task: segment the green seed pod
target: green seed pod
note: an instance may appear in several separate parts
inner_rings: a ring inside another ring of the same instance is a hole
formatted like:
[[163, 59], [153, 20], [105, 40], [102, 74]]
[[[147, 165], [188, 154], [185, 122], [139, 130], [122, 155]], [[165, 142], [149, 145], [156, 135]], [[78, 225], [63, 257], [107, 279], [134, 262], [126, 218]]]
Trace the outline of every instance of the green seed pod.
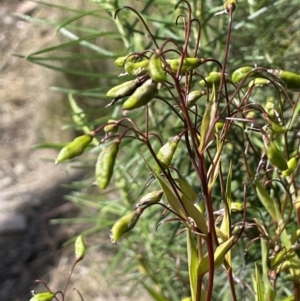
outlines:
[[110, 236], [111, 240], [111, 241], [114, 245], [119, 239], [121, 237], [127, 232], [131, 230], [136, 224], [139, 218], [143, 211], [141, 209], [137, 209], [127, 214], [117, 221], [113, 226], [111, 230]]
[[291, 175], [296, 168], [298, 163], [298, 159], [297, 157], [293, 157], [287, 162], [288, 168], [288, 169], [283, 171], [282, 174], [283, 177], [287, 177], [287, 176]]
[[158, 191], [151, 192], [144, 195], [135, 206], [135, 209], [139, 207], [143, 207], [144, 208], [157, 203], [161, 200], [163, 194], [163, 190], [156, 190]]
[[219, 86], [222, 77], [222, 73], [213, 71], [209, 73], [209, 75], [205, 78], [205, 82], [204, 80], [199, 81], [200, 86], [204, 87], [208, 86], [208, 88], [212, 88], [213, 84], [215, 84], [215, 86]]
[[118, 131], [118, 126], [117, 121], [113, 119], [109, 119], [107, 123], [109, 123], [104, 127], [104, 131], [107, 133], [114, 133]]
[[190, 108], [196, 104], [197, 100], [199, 100], [202, 96], [206, 95], [206, 91], [199, 91], [195, 90], [197, 91], [193, 91], [188, 94], [188, 97], [187, 102], [188, 108]]
[[159, 55], [156, 53], [154, 53], [151, 57], [149, 63], [148, 69], [151, 77], [155, 82], [163, 82], [166, 80], [167, 76], [167, 75], [164, 69], [163, 70], [162, 62]]
[[86, 249], [85, 243], [83, 239], [82, 235], [81, 235], [77, 237], [75, 243], [75, 253], [76, 261], [79, 261], [83, 259], [85, 255]]
[[277, 147], [275, 143], [271, 141], [268, 141], [267, 138], [263, 137], [265, 147], [265, 151], [268, 158], [271, 163], [280, 170], [282, 171], [288, 169], [288, 166], [285, 158], [283, 154]]
[[274, 98], [272, 97], [267, 97], [266, 102], [264, 106], [265, 111], [266, 111], [269, 116], [274, 117], [275, 113], [275, 111]]
[[[239, 82], [239, 81], [243, 80], [246, 76], [253, 68], [249, 66], [245, 66], [237, 69], [232, 73], [232, 78], [231, 78], [233, 83]], [[254, 73], [252, 73], [248, 76], [253, 77], [254, 75]]]
[[[161, 147], [157, 154], [157, 158], [158, 160], [161, 164], [164, 170], [169, 167], [170, 164], [177, 147], [178, 143], [180, 139], [180, 136], [175, 136], [175, 137]], [[155, 168], [157, 173], [161, 173], [162, 170], [161, 169], [157, 162]]]
[[30, 300], [31, 301], [51, 301], [55, 296], [55, 294], [50, 292], [46, 292], [44, 293], [39, 293], [34, 295]]
[[146, 74], [148, 71], [149, 60], [147, 58], [146, 60], [138, 61], [140, 62], [135, 62], [125, 63], [125, 70], [129, 75], [140, 76]]
[[139, 85], [139, 79], [135, 79], [133, 80], [127, 81], [119, 85], [114, 87], [108, 91], [106, 95], [107, 97], [116, 98], [120, 98], [131, 95]]
[[117, 58], [114, 63], [115, 66], [122, 68], [124, 68], [124, 65], [127, 64], [131, 63], [136, 61], [139, 57], [138, 55], [130, 55], [129, 53], [129, 55]]
[[110, 181], [113, 173], [114, 166], [118, 151], [120, 142], [119, 140], [115, 140], [105, 148], [102, 151], [99, 155], [96, 164], [95, 171], [95, 175], [97, 184], [100, 189], [106, 189], [109, 184]]
[[246, 118], [250, 120], [255, 120], [256, 116], [257, 116], [256, 111], [249, 111], [248, 113], [247, 111]]
[[125, 61], [127, 57], [128, 56], [122, 56], [124, 57], [119, 57], [114, 61], [114, 65], [118, 67], [123, 68], [124, 66]]
[[138, 87], [132, 95], [124, 102], [123, 106], [123, 110], [132, 110], [140, 107], [145, 105], [152, 100], [157, 93], [158, 92], [157, 83], [155, 83], [152, 79], [148, 79], [147, 81], [142, 84], [142, 86]]
[[243, 203], [239, 202], [231, 202], [231, 210], [237, 212], [242, 212], [243, 210]]
[[261, 87], [266, 86], [270, 84], [270, 80], [269, 80], [265, 78], [260, 78], [258, 77], [249, 82], [248, 87], [251, 88], [253, 86], [257, 87]]
[[[181, 69], [181, 73], [185, 73], [198, 67], [204, 62], [204, 59], [191, 57], [192, 58], [185, 58], [183, 61], [183, 63]], [[181, 59], [182, 58], [177, 58], [179, 59], [170, 59], [166, 60], [169, 65], [170, 65], [171, 69], [173, 72], [177, 72], [180, 65]]]
[[87, 147], [92, 141], [94, 136], [92, 135], [94, 134], [85, 134], [74, 139], [71, 143], [67, 144], [64, 148], [62, 148], [57, 157], [55, 160], [55, 164], [59, 164], [58, 163], [81, 155]]
[[295, 90], [296, 91], [300, 91], [300, 75], [289, 71], [272, 69], [268, 69], [267, 72], [281, 79], [285, 84], [287, 89]]
[[263, 114], [263, 116], [266, 122], [269, 126], [269, 127], [272, 131], [273, 132], [277, 134], [283, 134], [287, 132], [287, 130], [286, 126], [283, 126], [279, 124], [279, 123], [275, 121], [267, 114]]
[[223, 129], [224, 123], [224, 122], [219, 121], [215, 124], [215, 128], [217, 131], [221, 131]]
[[236, 8], [236, 0], [227, 0], [224, 4], [223, 6], [226, 13], [229, 13], [230, 9], [231, 8], [232, 8], [232, 12], [234, 12]]

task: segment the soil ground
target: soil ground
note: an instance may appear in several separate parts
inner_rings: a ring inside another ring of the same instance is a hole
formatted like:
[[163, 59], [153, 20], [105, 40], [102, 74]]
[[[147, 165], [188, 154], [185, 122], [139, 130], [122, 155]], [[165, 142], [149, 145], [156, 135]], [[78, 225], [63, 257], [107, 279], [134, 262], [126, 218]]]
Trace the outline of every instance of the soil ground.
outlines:
[[[24, 21], [12, 15], [15, 11], [38, 17], [58, 17], [57, 13], [46, 7], [41, 8], [32, 2], [23, 2], [15, 0], [0, 1], [0, 146], [0, 301], [22, 301], [29, 300], [31, 296], [30, 291], [36, 287], [33, 281], [42, 278], [50, 282], [51, 287], [61, 287], [69, 272], [73, 248], [61, 249], [61, 244], [81, 230], [77, 227], [50, 225], [49, 220], [58, 217], [74, 216], [78, 213], [73, 204], [66, 201], [63, 196], [69, 191], [61, 186], [82, 175], [52, 164], [57, 152], [43, 149], [32, 149], [32, 145], [39, 143], [66, 141], [70, 140], [71, 132], [61, 131], [61, 127], [67, 120], [66, 108], [62, 105], [65, 96], [51, 91], [48, 87], [58, 85], [72, 86], [71, 82], [62, 75], [32, 64], [12, 55], [16, 53], [25, 55], [53, 44], [56, 38], [55, 30], [45, 25], [39, 25]], [[127, 289], [108, 289], [107, 280], [102, 277], [100, 272], [96, 273], [92, 268], [81, 265], [74, 275], [77, 289], [89, 296], [84, 300], [129, 300], [121, 296]], [[99, 272], [112, 255], [106, 250], [89, 255], [95, 257], [95, 261], [90, 260]], [[134, 300], [148, 299], [143, 294]], [[71, 4], [79, 6], [83, 4], [78, 0]], [[102, 239], [108, 240], [108, 236], [97, 238]], [[73, 300], [81, 300], [78, 296]]]

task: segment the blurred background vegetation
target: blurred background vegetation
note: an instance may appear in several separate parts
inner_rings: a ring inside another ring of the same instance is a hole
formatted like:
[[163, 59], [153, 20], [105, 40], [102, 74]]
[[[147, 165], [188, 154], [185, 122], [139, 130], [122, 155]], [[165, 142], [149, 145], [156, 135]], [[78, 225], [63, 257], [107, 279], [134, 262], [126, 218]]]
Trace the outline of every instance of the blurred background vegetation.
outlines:
[[[153, 298], [158, 300], [178, 300], [189, 295], [185, 238], [181, 236], [175, 237], [180, 225], [172, 224], [161, 225], [156, 232], [156, 227], [162, 219], [161, 208], [152, 207], [145, 213], [133, 231], [115, 247], [109, 242], [109, 230], [116, 220], [130, 210], [146, 190], [145, 186], [150, 178], [139, 152], [149, 159], [146, 149], [134, 140], [128, 140], [123, 144], [114, 174], [113, 184], [104, 193], [92, 187], [95, 160], [101, 146], [92, 146], [84, 156], [67, 163], [66, 167], [84, 171], [84, 178], [67, 186], [73, 190], [66, 198], [74, 203], [80, 210], [79, 216], [74, 218], [52, 220], [52, 223], [77, 224], [83, 225], [83, 235], [90, 236], [88, 240], [91, 251], [96, 260], [89, 258], [88, 273], [79, 277], [91, 279], [100, 273], [110, 280], [115, 290], [126, 286], [125, 294], [136, 294], [138, 286], [146, 289]], [[129, 1], [95, 0], [75, 7], [72, 4], [37, 1], [40, 6], [46, 6], [50, 12], [63, 12], [62, 17], [40, 18], [28, 15], [17, 14], [18, 18], [44, 26], [55, 27], [58, 37], [57, 41], [48, 47], [18, 56], [32, 63], [63, 73], [68, 79], [67, 84], [48, 87], [53, 91], [64, 94], [64, 105], [69, 106], [68, 113], [74, 119], [62, 128], [77, 134], [87, 131], [107, 122], [108, 118], [116, 118], [122, 114], [119, 106], [105, 107], [109, 100], [105, 95], [109, 88], [124, 81], [116, 76], [121, 72], [113, 64], [114, 59], [134, 51], [138, 52], [153, 47], [140, 21], [127, 10], [122, 10], [114, 20], [114, 14], [117, 9], [125, 5], [132, 5], [143, 16], [158, 42], [170, 37], [182, 44], [183, 38], [182, 22], [175, 23], [177, 16], [185, 13], [184, 9], [173, 10], [177, 1]], [[290, 70], [296, 72], [300, 70], [300, 5], [298, 0], [259, 1], [253, 0], [240, 0], [234, 17], [228, 65], [228, 74], [242, 65], [259, 66]], [[215, 17], [214, 14], [222, 9], [223, 2], [219, 0], [203, 1], [189, 1], [192, 6], [194, 17], [200, 19], [202, 26], [201, 41], [197, 57], [212, 57], [222, 62], [227, 35], [228, 17]], [[165, 141], [177, 134], [176, 124], [164, 104], [150, 108], [153, 119], [150, 125], [158, 130]], [[244, 248], [242, 247], [235, 263], [240, 280], [249, 279], [251, 270], [247, 269], [247, 263], [256, 260], [257, 254], [254, 247], [249, 251], [248, 258], [244, 258]], [[186, 151], [182, 146], [174, 159], [174, 164], [184, 171], [184, 175], [196, 192], [200, 190], [190, 166], [185, 160]], [[214, 300], [226, 300], [230, 297], [225, 274], [220, 271], [215, 282]], [[242, 197], [242, 192], [239, 187], [244, 178], [241, 167], [238, 163], [233, 169], [233, 181], [232, 188], [233, 198], [239, 201]], [[87, 300], [92, 300], [96, 294], [94, 286], [92, 296], [85, 279], [81, 288], [78, 278], [76, 286]], [[99, 272], [97, 263], [99, 254], [104, 251], [108, 255], [107, 263]], [[226, 156], [234, 162], [238, 162], [239, 154], [229, 147], [226, 151]], [[241, 295], [246, 300], [251, 300], [251, 293], [241, 284]], [[243, 152], [243, 144], [238, 139], [238, 132], [231, 132], [236, 138], [236, 149]], [[201, 70], [202, 74], [209, 74], [213, 65], [206, 64]], [[214, 191], [216, 203], [221, 199], [220, 188], [216, 187]], [[279, 287], [279, 296], [292, 289], [288, 286]], [[142, 121], [144, 117], [137, 112], [130, 115], [133, 119]], [[61, 141], [49, 146], [57, 149], [69, 141]], [[264, 102], [267, 96], [274, 95], [258, 94], [257, 98]], [[105, 233], [100, 242], [96, 238]], [[154, 183], [153, 190], [160, 189]], [[39, 148], [50, 145], [39, 144]], [[195, 45], [190, 44], [189, 48], [194, 49]], [[258, 163], [254, 157], [253, 166]], [[157, 293], [164, 297], [158, 298]], [[196, 31], [191, 33], [196, 37]], [[205, 103], [199, 105], [204, 107]]]

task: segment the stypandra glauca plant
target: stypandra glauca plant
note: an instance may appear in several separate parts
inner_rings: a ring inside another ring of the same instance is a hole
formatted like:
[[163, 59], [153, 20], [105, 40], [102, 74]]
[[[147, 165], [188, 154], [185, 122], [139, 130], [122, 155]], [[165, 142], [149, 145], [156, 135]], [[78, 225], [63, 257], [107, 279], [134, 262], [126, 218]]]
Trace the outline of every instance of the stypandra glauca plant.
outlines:
[[[117, 85], [106, 91], [106, 97], [112, 99], [104, 106], [115, 109], [103, 124], [95, 124], [94, 129], [89, 129], [64, 147], [56, 158], [56, 164], [77, 157], [93, 145], [98, 157], [95, 163], [94, 184], [102, 193], [117, 179], [123, 174], [130, 175], [134, 179], [144, 176], [144, 187], [138, 187], [134, 181], [124, 180], [128, 189], [144, 191], [133, 203], [130, 210], [113, 222], [110, 236], [112, 243], [122, 245], [139, 226], [145, 219], [154, 226], [147, 237], [144, 233], [134, 247], [148, 249], [149, 241], [143, 240], [144, 236], [153, 240], [160, 235], [166, 254], [173, 246], [168, 272], [158, 266], [154, 268], [151, 259], [142, 254], [136, 258], [140, 271], [150, 282], [141, 283], [155, 300], [259, 300], [300, 300], [299, 226], [300, 222], [299, 155], [299, 105], [300, 75], [288, 70], [281, 70], [271, 64], [231, 66], [231, 38], [233, 22], [238, 9], [236, 1], [230, 0], [224, 3], [223, 10], [215, 14], [215, 19], [221, 18], [227, 27], [224, 46], [218, 57], [207, 57], [202, 46], [203, 35], [207, 37], [207, 29], [194, 14], [193, 7], [188, 1], [180, 1], [174, 6], [179, 15], [173, 22], [181, 32], [182, 39], [160, 36], [155, 30], [155, 26], [134, 8], [128, 5], [117, 9], [114, 16], [116, 20], [122, 20], [122, 14], [129, 18], [137, 18], [150, 42], [138, 51], [131, 51], [115, 59], [115, 66], [121, 69], [119, 74], [115, 74]], [[122, 161], [129, 149], [133, 147], [139, 162], [138, 167], [124, 172]], [[177, 255], [175, 246], [181, 246], [177, 253], [182, 253], [182, 240], [186, 241], [184, 257]], [[164, 284], [162, 275], [166, 275], [169, 282]], [[159, 219], [154, 213], [159, 212]]]
[[[61, 301], [66, 300], [67, 290], [70, 284], [71, 277], [73, 273], [75, 267], [80, 261], [84, 259], [86, 251], [86, 248], [84, 240], [81, 234], [76, 238], [75, 243], [75, 249], [74, 251], [75, 259], [72, 266], [68, 276], [67, 275], [67, 280], [63, 291], [52, 291], [46, 283], [42, 280], [36, 280], [35, 282], [44, 286], [46, 291], [42, 292], [36, 293], [32, 290], [32, 297], [29, 301], [40, 301], [63, 300]], [[75, 290], [79, 297], [78, 301], [79, 300], [83, 301], [84, 300], [80, 292], [76, 289]]]

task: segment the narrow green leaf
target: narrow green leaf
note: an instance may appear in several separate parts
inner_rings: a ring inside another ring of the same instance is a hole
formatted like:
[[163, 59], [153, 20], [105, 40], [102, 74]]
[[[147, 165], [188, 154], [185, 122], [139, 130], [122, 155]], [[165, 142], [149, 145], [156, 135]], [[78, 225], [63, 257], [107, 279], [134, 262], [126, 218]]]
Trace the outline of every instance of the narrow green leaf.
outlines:
[[32, 149], [36, 149], [47, 148], [58, 150], [62, 149], [67, 143], [39, 143], [41, 144], [36, 144], [31, 146]]
[[[219, 268], [222, 264], [225, 258], [225, 256], [228, 251], [232, 246], [232, 243], [234, 238], [233, 236], [228, 239], [228, 240], [221, 244], [217, 247], [214, 253], [214, 267], [215, 269]], [[199, 277], [203, 277], [209, 270], [209, 262], [208, 253], [206, 253], [200, 260], [197, 270], [197, 273]]]
[[257, 301], [266, 301], [265, 298], [262, 286], [262, 284], [261, 277], [257, 266], [255, 263], [255, 290], [256, 294], [255, 299]]
[[47, 7], [60, 8], [58, 9], [70, 12], [80, 12], [80, 10], [72, 8], [68, 7], [70, 6], [63, 5], [59, 5], [48, 2], [35, 0], [32, 2], [34, 2]]
[[298, 100], [298, 104], [297, 102], [294, 112], [294, 113], [290, 122], [288, 125], [288, 128], [291, 128], [294, 124], [296, 122], [300, 119], [297, 118], [299, 118], [300, 110], [300, 103]]
[[231, 206], [231, 190], [232, 170], [232, 161], [230, 161], [229, 169], [227, 177], [226, 188], [225, 195], [226, 193], [226, 201], [225, 199], [226, 205], [223, 207], [225, 207], [225, 211], [222, 223], [220, 229], [228, 238], [230, 235], [230, 226]]
[[[48, 57], [35, 56], [31, 56], [30, 54], [30, 59], [32, 62], [39, 61], [75, 61], [77, 62], [81, 60], [96, 60], [107, 59], [108, 57], [104, 55], [98, 54], [73, 54], [69, 55], [60, 55], [62, 56], [56, 55], [52, 55]], [[14, 54], [13, 56], [22, 58], [26, 59], [28, 57], [23, 55], [18, 54]], [[110, 55], [109, 58], [111, 58]]]
[[200, 144], [199, 149], [198, 147], [199, 152], [203, 152], [207, 147], [212, 140], [214, 136], [215, 130], [215, 128], [213, 124], [216, 110], [216, 105], [215, 101], [216, 97], [215, 85], [213, 85], [213, 90], [212, 90], [210, 98], [203, 116], [200, 133], [201, 135]]
[[154, 300], [159, 301], [169, 301], [165, 296], [159, 293], [146, 284], [147, 283], [141, 282], [142, 285], [152, 297]]
[[269, 275], [269, 271], [267, 261], [268, 263], [268, 251], [266, 242], [264, 239], [260, 239], [261, 243], [262, 260], [261, 258], [262, 264], [263, 280], [265, 296], [267, 300], [268, 301], [274, 301], [276, 296], [276, 292], [270, 283], [268, 275]]
[[184, 180], [180, 178], [176, 179], [176, 180], [178, 183], [184, 196], [185, 196], [193, 203], [197, 198], [197, 194], [189, 184]]
[[[53, 70], [61, 72], [66, 74], [70, 74], [78, 76], [82, 76], [94, 78], [110, 78], [110, 76], [106, 74], [103, 73], [86, 71], [75, 69], [61, 67], [57, 67], [52, 65], [38, 62], [33, 62], [36, 63], [38, 65], [46, 67]], [[29, 58], [28, 61], [31, 61]]]
[[[115, 33], [109, 32], [99, 32], [99, 33], [86, 36], [80, 38], [72, 34], [73, 36], [73, 41], [57, 45], [58, 46], [49, 47], [42, 50], [37, 51], [30, 54], [27, 58], [28, 59], [30, 59], [32, 57], [37, 55], [51, 52], [67, 48], [75, 45], [82, 44], [82, 42], [86, 42], [86, 41], [95, 39], [99, 37], [108, 36], [110, 36]], [[109, 56], [113, 56], [113, 53], [109, 52], [108, 51]]]
[[275, 223], [278, 223], [279, 219], [280, 219], [281, 215], [278, 208], [277, 203], [276, 205], [275, 200], [272, 200], [267, 191], [262, 185], [260, 182], [256, 181], [256, 189], [257, 195], [260, 201], [265, 208], [268, 212], [272, 218]]
[[[220, 229], [227, 237], [230, 237], [231, 227], [231, 222], [230, 224], [231, 216], [231, 191], [232, 171], [232, 161], [230, 161], [229, 169], [227, 177], [226, 188], [226, 201], [225, 210], [222, 223]], [[226, 255], [226, 258], [229, 265], [231, 268], [232, 263], [231, 256], [231, 252], [230, 249]]]
[[219, 172], [219, 166], [221, 157], [222, 147], [221, 142], [219, 137], [216, 138], [217, 151], [214, 158], [213, 163], [210, 165], [208, 173], [209, 173], [209, 180], [208, 187], [209, 191], [211, 191], [218, 176]]
[[[68, 95], [68, 98], [73, 114], [72, 113], [73, 121], [79, 126], [80, 126], [84, 133], [88, 134], [89, 133], [92, 131], [92, 128], [87, 126], [86, 124], [87, 122], [86, 116], [84, 112], [79, 106], [73, 97], [73, 96], [70, 92]], [[93, 143], [95, 146], [99, 145], [99, 141], [95, 136], [92, 141], [92, 145]]]
[[190, 230], [188, 228], [187, 233], [187, 246], [188, 266], [190, 285], [190, 289], [192, 298], [191, 301], [195, 301], [196, 300], [197, 288], [197, 269], [198, 263], [197, 252], [193, 236]]
[[98, 10], [94, 10], [81, 12], [75, 16], [66, 20], [62, 23], [61, 23], [57, 29], [57, 32], [59, 32], [61, 28], [65, 27], [71, 23], [85, 16], [92, 15], [101, 11], [100, 9], [96, 9]]
[[295, 297], [292, 295], [293, 296], [289, 296], [281, 300], [284, 301], [295, 301]]
[[[179, 202], [169, 183], [158, 174], [157, 174], [147, 161], [144, 159], [145, 162], [150, 170], [159, 182], [169, 203], [171, 207], [176, 213], [185, 218], [188, 218], [184, 214], [181, 207]], [[202, 214], [194, 205], [194, 204], [189, 201], [188, 201], [184, 203], [184, 205], [186, 210], [189, 215], [189, 217], [193, 219], [197, 226], [204, 235], [207, 235], [208, 231], [208, 230], [205, 217]]]
[[[63, 27], [60, 31], [60, 33], [72, 40], [77, 40], [75, 41], [82, 40], [77, 44], [79, 44], [96, 52], [101, 53], [105, 55], [114, 57], [115, 56], [114, 53], [110, 52], [103, 48], [91, 43], [87, 42], [87, 40], [82, 38], [80, 38], [71, 32], [64, 28]], [[110, 38], [112, 38], [111, 33], [105, 32], [104, 33], [100, 33], [102, 37], [103, 36], [107, 36]], [[119, 37], [118, 33], [115, 37]]]

